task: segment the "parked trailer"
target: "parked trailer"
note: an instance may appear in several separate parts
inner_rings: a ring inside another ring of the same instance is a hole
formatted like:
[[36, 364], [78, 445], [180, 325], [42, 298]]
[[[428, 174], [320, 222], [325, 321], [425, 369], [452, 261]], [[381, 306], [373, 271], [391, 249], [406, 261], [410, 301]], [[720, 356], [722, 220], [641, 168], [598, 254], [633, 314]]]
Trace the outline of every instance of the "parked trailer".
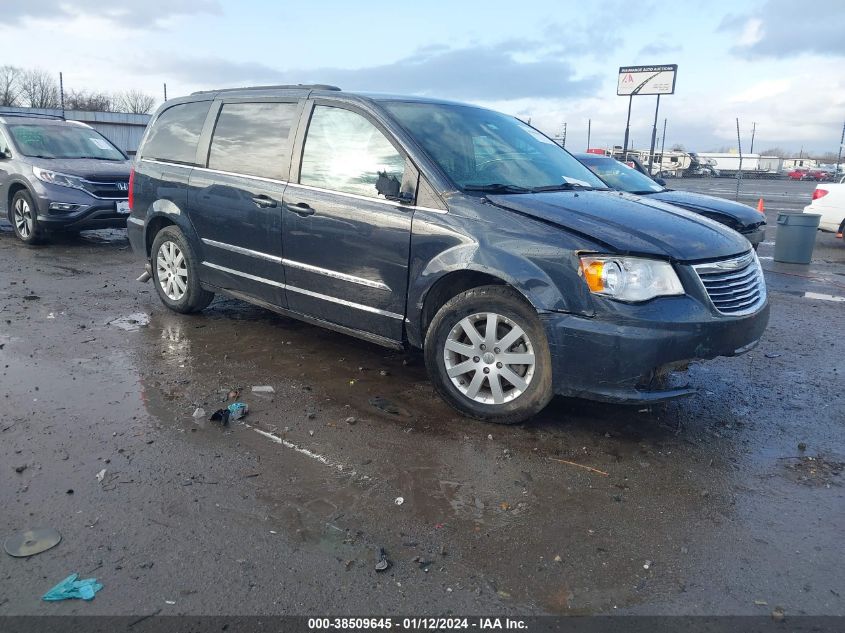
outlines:
[[738, 153], [713, 153], [703, 152], [696, 155], [712, 163], [719, 177], [737, 177], [741, 168], [743, 178], [776, 178], [781, 175], [783, 164], [783, 159], [773, 156], [763, 156], [759, 154], [753, 154], [743, 155], [741, 159]]

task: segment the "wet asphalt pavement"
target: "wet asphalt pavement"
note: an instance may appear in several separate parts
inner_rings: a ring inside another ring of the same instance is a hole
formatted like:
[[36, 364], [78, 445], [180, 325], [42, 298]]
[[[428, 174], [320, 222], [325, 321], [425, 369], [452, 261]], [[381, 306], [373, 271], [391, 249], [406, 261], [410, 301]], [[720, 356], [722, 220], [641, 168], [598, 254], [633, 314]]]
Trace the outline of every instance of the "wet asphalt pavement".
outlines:
[[[29, 527], [54, 526], [64, 535], [58, 547], [27, 559], [0, 555], [0, 614], [384, 614], [511, 613], [769, 614], [779, 606], [788, 614], [845, 614], [843, 463], [845, 459], [845, 341], [845, 243], [822, 233], [810, 266], [776, 264], [771, 259], [777, 211], [804, 207], [814, 183], [745, 182], [743, 200], [754, 204], [762, 191], [769, 215], [769, 236], [760, 249], [772, 303], [771, 323], [759, 347], [744, 356], [692, 364], [688, 378], [700, 395], [645, 410], [558, 398], [535, 421], [515, 427], [491, 426], [461, 418], [437, 398], [419, 359], [284, 318], [236, 300], [219, 298], [201, 315], [183, 316], [166, 311], [151, 285], [134, 282], [142, 270], [122, 231], [89, 232], [31, 249], [19, 244], [7, 223], [0, 224], [0, 508], [0, 537]], [[71, 572], [97, 577], [105, 587], [92, 602], [42, 603], [40, 596]], [[230, 389], [251, 407], [247, 417], [224, 428], [205, 419], [228, 401]], [[670, 184], [732, 196], [734, 181], [714, 180]], [[374, 571], [377, 548], [384, 548], [393, 566], [383, 574]], [[251, 387], [267, 385], [274, 393], [253, 393]]]

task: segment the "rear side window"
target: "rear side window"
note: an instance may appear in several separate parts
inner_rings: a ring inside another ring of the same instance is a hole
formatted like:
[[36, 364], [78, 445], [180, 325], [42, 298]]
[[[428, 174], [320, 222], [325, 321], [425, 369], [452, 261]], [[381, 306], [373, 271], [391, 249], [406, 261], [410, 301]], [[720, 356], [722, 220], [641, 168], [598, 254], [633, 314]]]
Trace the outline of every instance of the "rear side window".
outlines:
[[142, 151], [142, 157], [147, 158], [186, 164], [195, 164], [196, 151], [198, 142], [211, 102], [204, 101], [176, 105], [164, 111], [156, 120], [147, 138]]
[[371, 123], [359, 114], [343, 109], [325, 106], [316, 106], [308, 130], [302, 161], [300, 183], [331, 190], [371, 197], [379, 197], [375, 186], [380, 172], [402, 181], [405, 163], [402, 157], [382, 133]]
[[223, 105], [217, 121], [210, 149], [208, 167], [212, 169], [268, 178], [283, 179], [288, 176], [283, 170], [287, 163], [286, 157], [289, 151], [291, 131], [296, 119], [297, 103], [233, 103]]

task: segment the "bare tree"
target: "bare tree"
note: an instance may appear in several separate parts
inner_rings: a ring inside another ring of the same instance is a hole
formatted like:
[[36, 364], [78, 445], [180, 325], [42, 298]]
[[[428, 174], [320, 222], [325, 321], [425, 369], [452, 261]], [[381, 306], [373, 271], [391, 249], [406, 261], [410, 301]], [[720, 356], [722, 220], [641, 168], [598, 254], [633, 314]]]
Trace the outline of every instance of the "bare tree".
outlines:
[[113, 111], [113, 99], [104, 93], [90, 93], [83, 90], [81, 91], [72, 91], [67, 94], [65, 98], [65, 109], [70, 110], [92, 111], [107, 112]]
[[136, 114], [147, 114], [151, 112], [155, 104], [155, 98], [145, 93], [135, 90], [129, 90], [115, 96], [115, 105], [121, 111]]
[[33, 108], [58, 108], [60, 104], [59, 89], [55, 78], [48, 72], [38, 69], [24, 70], [20, 75], [18, 82], [21, 96], [26, 105]]
[[19, 78], [21, 74], [21, 69], [10, 65], [0, 66], [0, 106], [15, 106], [19, 105]]
[[783, 158], [789, 155], [789, 152], [779, 147], [772, 147], [772, 148], [762, 151], [760, 155], [767, 156], [774, 156]]
[[684, 145], [679, 143], [676, 143], [671, 146], [670, 151], [673, 151], [682, 152], [686, 151]]

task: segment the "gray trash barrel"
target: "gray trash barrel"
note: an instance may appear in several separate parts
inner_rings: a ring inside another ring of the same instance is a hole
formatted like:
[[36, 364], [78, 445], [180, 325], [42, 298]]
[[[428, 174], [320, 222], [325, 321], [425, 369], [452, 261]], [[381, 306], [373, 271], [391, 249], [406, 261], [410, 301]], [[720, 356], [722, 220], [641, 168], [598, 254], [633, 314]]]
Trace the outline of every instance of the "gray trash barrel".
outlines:
[[820, 214], [796, 212], [779, 212], [777, 219], [778, 225], [774, 253], [774, 260], [778, 262], [804, 264], [810, 264], [820, 219]]

